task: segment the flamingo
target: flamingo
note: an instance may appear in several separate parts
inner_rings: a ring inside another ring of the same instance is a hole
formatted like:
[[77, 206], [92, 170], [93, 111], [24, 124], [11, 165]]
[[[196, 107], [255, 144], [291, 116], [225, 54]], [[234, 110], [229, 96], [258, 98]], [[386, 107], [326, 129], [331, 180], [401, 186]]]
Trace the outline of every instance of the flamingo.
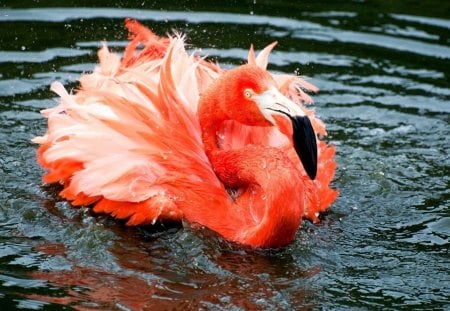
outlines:
[[131, 225], [145, 225], [169, 221], [186, 221], [214, 231], [229, 241], [253, 247], [274, 248], [285, 246], [292, 242], [303, 218], [318, 222], [319, 213], [325, 211], [337, 197], [338, 192], [330, 187], [336, 166], [334, 158], [335, 148], [318, 138], [326, 135], [324, 123], [305, 105], [313, 101], [304, 91], [317, 91], [316, 87], [295, 75], [269, 73], [267, 69], [269, 55], [276, 42], [266, 47], [257, 56], [251, 46], [246, 64], [227, 70], [186, 49], [184, 35], [177, 34], [160, 37], [134, 19], [126, 19], [130, 41], [121, 57], [109, 51], [105, 43], [98, 53], [99, 64], [92, 73], [82, 75], [76, 93], [68, 93], [60, 82], [53, 82], [50, 89], [60, 96], [59, 105], [42, 111], [48, 125], [45, 135], [32, 139], [38, 145], [37, 160], [46, 171], [43, 178], [44, 183], [60, 183], [63, 187], [59, 195], [75, 206], [91, 206], [96, 213], [106, 213]]

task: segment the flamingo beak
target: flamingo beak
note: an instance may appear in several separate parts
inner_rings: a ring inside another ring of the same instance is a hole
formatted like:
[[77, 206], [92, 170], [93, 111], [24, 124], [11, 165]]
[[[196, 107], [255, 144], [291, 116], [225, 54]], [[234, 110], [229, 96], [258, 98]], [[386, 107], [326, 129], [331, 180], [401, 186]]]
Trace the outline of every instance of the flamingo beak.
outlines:
[[282, 115], [289, 118], [291, 122], [293, 131], [292, 136], [293, 145], [297, 153], [308, 176], [313, 180], [315, 179], [317, 172], [317, 146], [316, 135], [309, 119], [300, 107], [283, 95], [275, 88], [270, 88], [270, 89], [260, 94], [253, 96], [261, 112], [268, 121], [275, 125], [277, 125], [273, 115]]

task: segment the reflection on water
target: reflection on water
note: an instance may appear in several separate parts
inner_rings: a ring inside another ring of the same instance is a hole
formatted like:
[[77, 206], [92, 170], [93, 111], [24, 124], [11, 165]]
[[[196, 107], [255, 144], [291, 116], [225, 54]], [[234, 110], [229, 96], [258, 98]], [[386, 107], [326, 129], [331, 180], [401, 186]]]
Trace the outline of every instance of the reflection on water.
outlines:
[[[45, 286], [56, 286], [64, 289], [65, 295], [51, 295], [29, 294], [27, 298], [62, 304], [74, 304], [83, 307], [101, 307], [110, 308], [116, 306], [121, 306], [132, 309], [153, 308], [169, 309], [175, 305], [179, 308], [194, 308], [218, 305], [228, 308], [236, 306], [246, 309], [258, 309], [262, 307], [273, 306], [283, 303], [289, 306], [292, 300], [306, 306], [315, 306], [312, 302], [306, 301], [315, 294], [301, 281], [320, 272], [319, 267], [307, 271], [299, 270], [288, 254], [278, 255], [261, 254], [257, 256], [241, 251], [223, 250], [214, 254], [214, 250], [202, 247], [194, 251], [186, 248], [185, 243], [176, 250], [149, 247], [144, 244], [134, 245], [136, 236], [125, 244], [117, 244], [111, 249], [116, 262], [121, 266], [120, 271], [114, 272], [99, 268], [79, 266], [74, 261], [70, 267], [62, 270], [33, 272], [31, 277], [48, 282]], [[65, 261], [69, 260], [62, 244], [37, 245], [36, 250], [52, 257], [62, 257]], [[283, 294], [286, 291], [290, 293], [290, 300], [286, 300]], [[276, 275], [277, 283], [271, 283], [270, 279]], [[256, 300], [247, 299], [258, 292]], [[178, 263], [169, 263], [176, 257]]]
[[[158, 4], [142, 1], [130, 8], [107, 8], [108, 3], [97, 0], [98, 8], [58, 7], [63, 4], [47, 1], [53, 7], [18, 8], [15, 2], [7, 1], [0, 6], [0, 38], [0, 185], [0, 300], [12, 308], [39, 309], [61, 306], [84, 309], [252, 309], [368, 308], [385, 309], [413, 308], [442, 309], [447, 306], [450, 293], [449, 259], [448, 254], [450, 231], [449, 193], [450, 141], [449, 35], [450, 21], [446, 4], [426, 3], [422, 8], [395, 2], [389, 7], [382, 1], [342, 4], [340, 8], [333, 3], [306, 3], [301, 7], [285, 1], [244, 4], [229, 9], [219, 2], [197, 3], [191, 9], [171, 4]], [[203, 47], [202, 53], [228, 67], [245, 60], [251, 41], [259, 48], [275, 40], [279, 43], [271, 58], [271, 69], [280, 72], [296, 72], [308, 76], [322, 91], [315, 97], [317, 114], [327, 122], [331, 142], [336, 145], [339, 165], [335, 185], [342, 195], [318, 225], [304, 222], [293, 244], [284, 250], [259, 251], [237, 248], [211, 233], [188, 227], [128, 228], [119, 222], [90, 213], [88, 209], [75, 209], [57, 197], [55, 186], [41, 186], [42, 171], [35, 162], [31, 138], [44, 132], [45, 123], [38, 111], [56, 104], [48, 85], [56, 79], [73, 89], [80, 74], [93, 69], [100, 40], [107, 40], [114, 51], [121, 52], [127, 41], [122, 20], [126, 17], [138, 18], [161, 34], [176, 29], [187, 33], [192, 47]]]

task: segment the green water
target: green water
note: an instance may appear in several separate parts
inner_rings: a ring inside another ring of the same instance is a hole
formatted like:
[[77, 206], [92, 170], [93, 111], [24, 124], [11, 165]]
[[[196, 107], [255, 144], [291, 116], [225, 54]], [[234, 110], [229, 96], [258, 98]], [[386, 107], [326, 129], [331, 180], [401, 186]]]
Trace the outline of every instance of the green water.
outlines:
[[[450, 5], [440, 1], [235, 1], [227, 3], [220, 1], [123, 1], [113, 4], [109, 1], [33, 1], [0, 1], [0, 310], [22, 309], [179, 310], [350, 310], [449, 309], [450, 285], [450, 156]], [[227, 67], [244, 62], [250, 43], [260, 48], [275, 40], [279, 43], [271, 58], [271, 70], [305, 75], [322, 90], [315, 98], [317, 114], [327, 123], [330, 142], [337, 147], [338, 171], [333, 185], [340, 190], [340, 197], [318, 225], [304, 222], [293, 243], [284, 250], [258, 251], [237, 248], [207, 232], [199, 232], [187, 227], [129, 228], [107, 217], [94, 215], [87, 209], [75, 209], [57, 196], [58, 188], [41, 184], [42, 171], [35, 161], [35, 147], [29, 139], [45, 132], [45, 121], [38, 112], [57, 103], [49, 88], [50, 83], [58, 79], [69, 88], [76, 87], [79, 74], [94, 69], [99, 41], [106, 40], [114, 51], [121, 52], [128, 37], [122, 23], [125, 17], [137, 18], [160, 34], [176, 29], [187, 34], [190, 43]]]

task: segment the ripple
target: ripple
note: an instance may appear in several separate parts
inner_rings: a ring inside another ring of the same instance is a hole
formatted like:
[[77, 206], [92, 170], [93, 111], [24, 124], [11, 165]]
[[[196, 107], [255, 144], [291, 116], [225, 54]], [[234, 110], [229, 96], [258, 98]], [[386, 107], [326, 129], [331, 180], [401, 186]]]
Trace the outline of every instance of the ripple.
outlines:
[[325, 27], [321, 27], [306, 31], [295, 31], [292, 35], [296, 38], [318, 40], [316, 41], [331, 42], [336, 41], [346, 43], [352, 43], [361, 45], [376, 46], [391, 50], [395, 50], [404, 52], [413, 53], [430, 57], [434, 57], [447, 59], [450, 58], [450, 48], [446, 46], [437, 44], [432, 44], [410, 39], [401, 38], [378, 34], [339, 30]]
[[73, 57], [87, 55], [92, 52], [88, 50], [75, 49], [63, 48], [51, 48], [44, 51], [34, 52], [36, 51], [0, 51], [0, 63], [4, 62], [23, 63], [45, 63], [50, 61], [58, 57]]
[[329, 42], [333, 41], [381, 47], [387, 49], [446, 59], [450, 58], [450, 48], [439, 44], [432, 44], [414, 40], [385, 35], [342, 30], [338, 28], [326, 27], [317, 23], [278, 17], [210, 12], [192, 12], [188, 14], [178, 11], [158, 11], [127, 9], [79, 8], [75, 9], [71, 8], [62, 9], [58, 8], [46, 8], [44, 9], [0, 9], [0, 15], [3, 21], [37, 21], [60, 22], [71, 20], [103, 18], [125, 18], [130, 17], [142, 20], [151, 20], [160, 22], [182, 20], [192, 24], [219, 23], [227, 24], [262, 25], [268, 25], [288, 30], [293, 38], [297, 38]]
[[[69, 74], [62, 72], [46, 72], [44, 73], [40, 73], [34, 74], [32, 78], [20, 79], [6, 79], [0, 80], [0, 96], [9, 96], [13, 97], [19, 95], [27, 94], [41, 90], [48, 91], [52, 82], [57, 80], [62, 83], [66, 83], [74, 81], [79, 78], [79, 74]], [[64, 69], [72, 69], [70, 66]]]
[[433, 221], [425, 222], [421, 221], [426, 225], [421, 230], [412, 232], [409, 237], [404, 238], [399, 240], [401, 241], [413, 244], [421, 244], [429, 246], [437, 245], [440, 246], [446, 246], [450, 245], [450, 217], [445, 217], [437, 219], [433, 219]]
[[357, 13], [353, 12], [339, 11], [326, 11], [324, 12], [304, 12], [301, 14], [305, 16], [324, 17], [348, 17], [352, 18], [357, 16]]
[[389, 15], [395, 19], [396, 19], [404, 21], [413, 22], [421, 24], [429, 25], [444, 28], [450, 29], [450, 22], [449, 20], [430, 17], [416, 16], [401, 14], [391, 14]]
[[366, 27], [368, 28], [363, 27], [362, 29], [380, 33], [384, 33], [395, 36], [413, 37], [421, 39], [438, 40], [440, 37], [437, 35], [431, 34], [427, 32], [420, 30], [410, 26], [403, 28], [396, 25], [390, 24], [386, 24], [379, 27]]

